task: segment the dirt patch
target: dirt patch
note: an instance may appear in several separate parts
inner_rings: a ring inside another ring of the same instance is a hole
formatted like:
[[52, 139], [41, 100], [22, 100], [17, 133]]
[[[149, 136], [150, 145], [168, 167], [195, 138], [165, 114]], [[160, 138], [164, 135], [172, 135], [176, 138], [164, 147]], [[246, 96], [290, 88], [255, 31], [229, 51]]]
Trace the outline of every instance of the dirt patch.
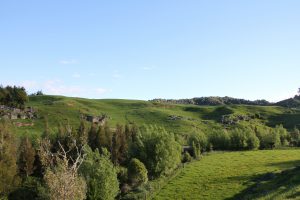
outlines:
[[16, 122], [13, 124], [17, 127], [30, 127], [34, 126], [34, 123], [33, 122], [29, 123]]

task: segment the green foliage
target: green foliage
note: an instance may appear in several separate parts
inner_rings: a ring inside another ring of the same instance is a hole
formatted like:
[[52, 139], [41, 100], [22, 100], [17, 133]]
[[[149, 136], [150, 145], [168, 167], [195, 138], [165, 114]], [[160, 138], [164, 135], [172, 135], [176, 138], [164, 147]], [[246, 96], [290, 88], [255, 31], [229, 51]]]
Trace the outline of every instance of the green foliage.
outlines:
[[33, 147], [31, 142], [28, 137], [24, 137], [23, 139], [22, 137], [21, 143], [19, 149], [19, 157], [18, 162], [19, 174], [22, 176], [28, 176], [32, 174], [34, 170], [34, 165], [35, 157], [36, 153], [34, 148]]
[[94, 153], [90, 147], [86, 147], [85, 150], [86, 155], [85, 159], [80, 168], [80, 172], [86, 180], [88, 186], [87, 195], [87, 200], [113, 200], [118, 195], [119, 191], [119, 183], [117, 177], [117, 171], [110, 160], [110, 156], [106, 149], [102, 149], [103, 153], [102, 152], [101, 156], [97, 148]]
[[163, 128], [158, 127], [154, 126], [143, 126], [140, 130], [135, 136], [131, 148], [132, 157], [138, 158], [140, 160], [144, 163], [148, 171], [150, 176], [154, 177], [158, 177], [162, 175], [168, 175], [177, 167], [181, 160], [181, 146], [175, 140], [174, 134], [168, 132]]
[[290, 142], [291, 146], [300, 146], [300, 131], [296, 128], [295, 127], [293, 131], [291, 131], [290, 136]]
[[278, 134], [280, 138], [280, 142], [282, 146], [286, 146], [290, 143], [288, 143], [289, 136], [287, 130], [281, 125], [277, 125], [275, 128], [275, 132], [278, 132], [275, 134]]
[[192, 157], [191, 156], [188, 152], [184, 152], [183, 156], [182, 157], [182, 162], [184, 163], [191, 162], [192, 161]]
[[208, 146], [208, 140], [206, 136], [203, 132], [195, 132], [190, 135], [188, 143], [193, 149], [193, 155], [195, 159], [199, 158], [202, 152], [206, 150]]
[[245, 132], [247, 136], [247, 149], [251, 150], [255, 150], [259, 148], [260, 146], [260, 142], [254, 131], [251, 129], [247, 128], [246, 130], [245, 128]]
[[31, 177], [29, 176], [24, 179], [22, 183], [19, 187], [9, 194], [8, 199], [11, 200], [49, 200], [49, 195], [47, 189], [42, 183], [42, 182], [39, 178]]
[[[116, 129], [112, 137], [112, 144], [111, 148], [112, 156], [113, 163], [116, 165], [125, 163], [125, 162], [128, 158], [128, 142], [129, 138], [128, 138], [124, 128], [122, 125], [117, 124]], [[129, 137], [129, 134], [128, 136]]]
[[260, 141], [260, 148], [265, 149], [275, 148], [280, 146], [281, 144], [279, 132], [273, 129], [266, 127], [262, 127], [260, 126], [255, 128], [256, 134]]
[[28, 101], [28, 97], [26, 91], [24, 87], [19, 87], [13, 86], [15, 87], [7, 86], [4, 88], [5, 87], [0, 86], [0, 104], [12, 107], [24, 108], [25, 107], [25, 103]]
[[247, 136], [243, 131], [243, 130], [236, 128], [232, 131], [231, 132], [231, 148], [234, 150], [242, 150], [246, 149], [248, 145], [247, 142]]
[[212, 133], [209, 134], [209, 143], [213, 146], [214, 150], [229, 150], [230, 148], [230, 136], [227, 130], [222, 129], [220, 130], [213, 130]]
[[131, 184], [136, 187], [142, 184], [147, 183], [148, 179], [148, 172], [145, 166], [142, 162], [135, 158], [132, 158], [130, 162], [128, 168], [128, 177], [130, 181]]
[[17, 184], [18, 183], [17, 174], [17, 146], [17, 142], [9, 123], [5, 121], [0, 121], [0, 198], [2, 198], [9, 194], [14, 188]]

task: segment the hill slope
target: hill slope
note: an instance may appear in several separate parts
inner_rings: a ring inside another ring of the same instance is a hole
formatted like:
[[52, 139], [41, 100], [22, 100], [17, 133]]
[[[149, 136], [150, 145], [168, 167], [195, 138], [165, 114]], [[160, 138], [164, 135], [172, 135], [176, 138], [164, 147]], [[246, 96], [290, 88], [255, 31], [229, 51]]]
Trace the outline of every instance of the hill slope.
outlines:
[[299, 174], [300, 168], [294, 168], [300, 165], [299, 159], [300, 151], [299, 149], [289, 150], [277, 150], [236, 152], [214, 153], [203, 157], [202, 161], [197, 161], [190, 164], [185, 167], [180, 174], [168, 183], [160, 192], [155, 199], [159, 200], [176, 199], [226, 199], [230, 200], [251, 199], [299, 199], [300, 185], [300, 178]]
[[[45, 127], [45, 118], [49, 122], [49, 126], [53, 131], [57, 127], [59, 123], [68, 123], [75, 126], [79, 126], [81, 114], [87, 114], [96, 116], [105, 113], [110, 117], [109, 124], [113, 126], [118, 123], [124, 124], [133, 122], [139, 125], [146, 124], [153, 124], [163, 126], [169, 131], [179, 134], [188, 134], [194, 130], [200, 130], [207, 131], [213, 128], [220, 128], [224, 127], [222, 120], [222, 116], [226, 115], [233, 116], [245, 116], [250, 119], [238, 122], [240, 123], [263, 124], [270, 126], [274, 126], [281, 123], [286, 128], [291, 129], [296, 126], [300, 126], [300, 113], [298, 110], [275, 106], [232, 105], [210, 106], [183, 105], [177, 104], [167, 104], [147, 101], [131, 100], [121, 100], [109, 99], [101, 100], [77, 98], [58, 96], [46, 96], [31, 96], [29, 101], [26, 106], [31, 106], [38, 110], [38, 118], [33, 121], [34, 125], [31, 127], [18, 127], [17, 130], [20, 134], [28, 133], [32, 135], [39, 135]], [[24, 120], [29, 122], [31, 120]]]

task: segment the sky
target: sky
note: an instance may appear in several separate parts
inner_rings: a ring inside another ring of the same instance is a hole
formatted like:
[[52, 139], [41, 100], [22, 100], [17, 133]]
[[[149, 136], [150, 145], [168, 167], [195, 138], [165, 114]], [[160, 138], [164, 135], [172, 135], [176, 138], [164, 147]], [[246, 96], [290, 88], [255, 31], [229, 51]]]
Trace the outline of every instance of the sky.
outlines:
[[0, 84], [25, 86], [29, 93], [41, 90], [46, 94], [93, 98], [112, 98], [148, 100], [155, 98], [188, 98], [206, 96], [228, 96], [253, 100], [258, 99], [265, 99], [273, 102], [294, 96], [300, 86], [300, 0], [253, 0], [249, 1], [237, 0], [116, 0], [109, 1], [99, 0], [25, 0], [0, 0]]

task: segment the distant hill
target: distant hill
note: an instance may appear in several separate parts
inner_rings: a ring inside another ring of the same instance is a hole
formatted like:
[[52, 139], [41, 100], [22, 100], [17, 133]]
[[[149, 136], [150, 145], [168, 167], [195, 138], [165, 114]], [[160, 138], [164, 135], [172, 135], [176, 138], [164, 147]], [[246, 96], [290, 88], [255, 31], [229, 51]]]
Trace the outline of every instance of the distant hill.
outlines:
[[235, 98], [229, 97], [221, 97], [213, 96], [211, 97], [198, 97], [190, 99], [181, 99], [175, 100], [177, 99], [154, 99], [151, 101], [156, 102], [164, 103], [181, 104], [201, 105], [215, 106], [218, 105], [255, 105], [266, 106], [271, 105], [273, 104], [265, 100], [257, 100], [253, 101], [242, 99]]
[[295, 97], [291, 98], [281, 101], [277, 102], [276, 105], [285, 107], [290, 108], [299, 108], [300, 106], [300, 95], [297, 96], [297, 94]]

